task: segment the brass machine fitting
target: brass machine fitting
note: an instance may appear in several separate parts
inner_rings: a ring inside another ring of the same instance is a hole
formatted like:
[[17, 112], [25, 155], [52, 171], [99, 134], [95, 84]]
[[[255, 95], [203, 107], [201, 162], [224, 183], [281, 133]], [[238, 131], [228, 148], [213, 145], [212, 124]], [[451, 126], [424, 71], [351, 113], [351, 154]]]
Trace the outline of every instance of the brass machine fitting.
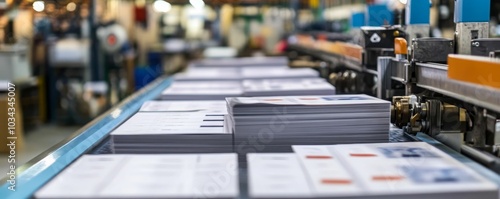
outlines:
[[393, 104], [391, 108], [391, 123], [395, 124], [398, 127], [403, 129], [407, 132], [413, 134], [420, 132], [435, 136], [441, 133], [465, 133], [467, 129], [467, 123], [469, 119], [466, 110], [457, 106], [451, 104], [445, 103], [435, 99], [429, 99], [424, 101], [414, 96], [395, 96], [393, 99]]
[[408, 125], [411, 116], [410, 113], [411, 108], [410, 97], [408, 96], [396, 96], [394, 97], [393, 98], [393, 104], [391, 107], [391, 123], [392, 123], [401, 128]]

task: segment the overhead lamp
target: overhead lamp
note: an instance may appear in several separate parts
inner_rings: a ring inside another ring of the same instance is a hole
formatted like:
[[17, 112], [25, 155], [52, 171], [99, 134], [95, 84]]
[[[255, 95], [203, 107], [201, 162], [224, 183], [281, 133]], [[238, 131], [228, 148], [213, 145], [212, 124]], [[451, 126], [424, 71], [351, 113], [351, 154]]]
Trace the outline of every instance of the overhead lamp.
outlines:
[[66, 7], [67, 11], [72, 12], [76, 10], [76, 4], [73, 2], [69, 2], [71, 3], [68, 3]]
[[157, 0], [153, 3], [153, 7], [156, 12], [158, 12], [165, 13], [170, 11], [172, 7], [171, 4], [163, 0]]
[[44, 11], [45, 7], [45, 5], [43, 1], [34, 1], [32, 7], [33, 5], [33, 8], [36, 12], [40, 12]]
[[201, 9], [204, 8], [205, 4], [203, 0], [191, 0], [189, 1], [192, 6], [197, 9]]
[[408, 1], [409, 0], [399, 0], [399, 2], [406, 5]]

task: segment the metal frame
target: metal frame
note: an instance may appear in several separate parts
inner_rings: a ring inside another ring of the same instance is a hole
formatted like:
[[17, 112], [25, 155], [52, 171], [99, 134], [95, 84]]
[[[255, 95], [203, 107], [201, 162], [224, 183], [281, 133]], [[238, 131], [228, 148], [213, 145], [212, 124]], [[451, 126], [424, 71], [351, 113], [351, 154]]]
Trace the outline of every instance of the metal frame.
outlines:
[[[383, 63], [379, 64], [377, 75], [379, 78], [379, 87], [387, 89], [391, 84], [383, 81], [395, 80], [404, 83], [416, 83], [416, 86], [456, 98], [466, 102], [492, 110], [500, 112], [500, 90], [484, 86], [452, 80], [447, 77], [447, 65], [431, 63], [415, 63], [416, 80], [409, 80], [409, 68], [410, 64], [406, 61], [402, 60], [398, 60], [392, 57], [385, 57], [381, 56], [378, 61]], [[500, 186], [500, 176], [476, 162], [470, 159], [433, 138], [423, 133], [419, 133], [417, 138], [434, 146], [442, 150], [456, 159], [477, 171]], [[304, 54], [312, 56], [326, 61], [336, 59], [331, 57], [340, 56], [296, 45], [292, 45], [290, 48]], [[385, 91], [379, 89], [379, 95], [386, 96]], [[360, 66], [357, 66], [362, 69], [356, 71], [367, 71]], [[474, 149], [469, 149], [468, 151], [479, 152]]]
[[[416, 86], [451, 97], [496, 112], [500, 112], [500, 90], [492, 87], [482, 85], [459, 81], [448, 78], [448, 66], [444, 64], [430, 63], [415, 63], [415, 82]], [[384, 57], [380, 57], [381, 64], [379, 64], [380, 70], [388, 70], [388, 72], [382, 73], [379, 76], [379, 80], [386, 81], [389, 79], [395, 80], [404, 83], [413, 83], [413, 80], [410, 81], [409, 73], [408, 62], [403, 60], [397, 60], [394, 58]], [[383, 85], [382, 90], [388, 87]]]
[[[475, 84], [449, 79], [447, 74], [448, 68], [446, 64], [426, 63], [415, 63], [416, 86], [439, 93], [458, 99], [468, 103], [500, 113], [500, 90], [491, 87]], [[290, 45], [290, 49], [327, 61], [333, 61], [333, 63], [342, 63], [349, 69], [371, 73], [379, 76], [379, 80], [387, 77], [383, 77], [389, 74], [391, 79], [403, 82], [409, 82], [407, 67], [387, 66], [387, 71], [384, 76], [376, 71], [371, 71], [361, 66], [361, 63], [343, 58], [342, 56], [296, 45]], [[389, 59], [387, 64], [406, 64], [404, 63], [393, 59]]]
[[495, 88], [486, 86], [453, 80], [448, 78], [447, 71], [448, 69], [446, 65], [425, 63], [417, 63], [416, 68], [417, 86], [452, 97], [474, 105], [488, 109], [493, 111], [500, 112], [500, 90]]
[[[0, 194], [1, 198], [30, 198], [41, 187], [79, 157], [87, 152], [97, 145], [108, 136], [111, 131], [136, 113], [145, 101], [155, 99], [165, 89], [170, 86], [172, 79], [165, 77], [161, 77], [146, 87], [142, 89], [88, 124], [80, 129], [68, 138], [47, 150], [16, 170], [16, 191], [14, 192], [8, 189], [9, 183], [2, 184], [0, 188]], [[7, 178], [1, 180], [6, 183]]]

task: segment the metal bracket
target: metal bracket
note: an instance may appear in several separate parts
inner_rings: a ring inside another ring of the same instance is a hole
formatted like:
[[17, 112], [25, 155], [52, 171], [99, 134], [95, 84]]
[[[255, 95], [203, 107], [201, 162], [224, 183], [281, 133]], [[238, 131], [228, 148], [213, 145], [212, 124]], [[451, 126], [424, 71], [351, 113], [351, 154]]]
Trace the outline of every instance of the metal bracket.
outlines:
[[476, 22], [472, 23], [457, 23], [456, 26], [456, 31], [455, 33], [457, 45], [457, 50], [458, 54], [471, 54], [471, 42], [473, 39], [484, 38], [488, 38], [489, 32], [489, 23], [487, 22]]

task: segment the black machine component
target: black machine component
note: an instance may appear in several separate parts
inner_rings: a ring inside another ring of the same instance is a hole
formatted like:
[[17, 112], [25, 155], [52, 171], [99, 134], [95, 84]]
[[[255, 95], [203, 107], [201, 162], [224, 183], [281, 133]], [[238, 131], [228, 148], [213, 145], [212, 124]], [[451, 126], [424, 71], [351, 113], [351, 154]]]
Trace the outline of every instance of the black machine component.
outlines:
[[494, 50], [496, 51], [491, 51], [489, 55], [491, 58], [500, 58], [500, 50]]
[[398, 37], [405, 37], [405, 33], [398, 27], [362, 27], [361, 29], [363, 36], [362, 34], [361, 41], [361, 46], [365, 48], [384, 48], [393, 49], [394, 47], [394, 39]]
[[351, 70], [346, 70], [335, 73], [331, 73], [329, 77], [329, 81], [334, 85], [338, 94], [347, 94], [360, 93], [364, 94], [373, 95], [375, 91], [375, 87], [376, 81], [371, 74], [364, 73]]
[[448, 54], [454, 54], [454, 44], [453, 40], [446, 39], [442, 38], [418, 38], [411, 41], [412, 49], [411, 55], [412, 61], [421, 62], [426, 62], [445, 63], [447, 62]]
[[482, 56], [490, 56], [490, 53], [496, 51], [500, 50], [500, 38], [484, 38], [480, 39], [475, 39], [471, 41], [471, 55]]
[[376, 69], [377, 65], [377, 57], [382, 56], [394, 56], [394, 44], [395, 38], [400, 37], [404, 38], [407, 35], [400, 28], [395, 26], [389, 27], [362, 27], [361, 32], [362, 34], [360, 44], [365, 50], [363, 56], [363, 65], [370, 69]]
[[365, 51], [363, 55], [363, 65], [370, 69], [376, 69], [377, 58], [380, 56], [388, 56], [393, 57], [395, 56], [394, 51], [393, 49], [365, 49]]

